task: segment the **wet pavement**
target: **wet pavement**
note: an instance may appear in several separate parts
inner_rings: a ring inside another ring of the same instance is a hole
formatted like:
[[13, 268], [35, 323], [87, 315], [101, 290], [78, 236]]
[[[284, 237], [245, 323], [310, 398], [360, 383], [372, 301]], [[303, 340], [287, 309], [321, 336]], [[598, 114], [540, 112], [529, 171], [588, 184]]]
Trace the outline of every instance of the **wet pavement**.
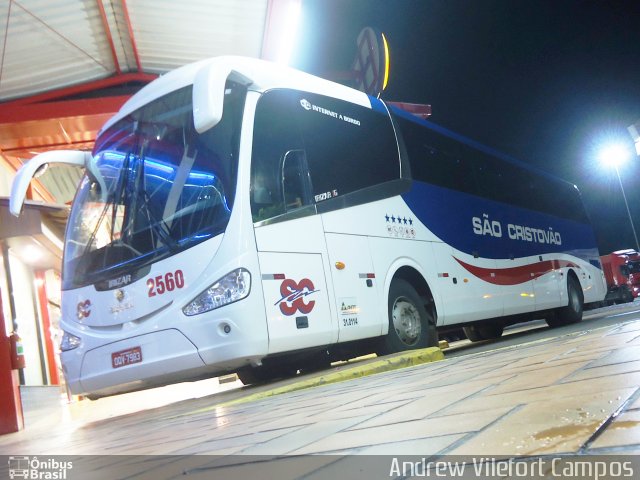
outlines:
[[0, 438], [0, 455], [179, 455], [254, 456], [343, 455], [416, 455], [420, 456], [491, 455], [503, 458], [573, 454], [582, 455], [640, 455], [640, 319], [493, 350], [411, 366], [360, 377], [348, 374], [337, 383], [317, 382], [312, 388], [296, 389], [299, 379], [289, 381], [275, 396], [272, 387], [242, 389], [185, 401], [124, 415], [104, 416], [95, 422], [88, 416], [62, 419], [54, 425], [46, 422]]

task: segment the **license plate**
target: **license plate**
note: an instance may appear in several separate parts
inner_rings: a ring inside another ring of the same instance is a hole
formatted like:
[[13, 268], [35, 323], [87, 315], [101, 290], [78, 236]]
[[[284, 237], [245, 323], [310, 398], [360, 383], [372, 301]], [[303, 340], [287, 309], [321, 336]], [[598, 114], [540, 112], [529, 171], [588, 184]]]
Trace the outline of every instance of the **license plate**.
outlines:
[[140, 363], [142, 360], [142, 356], [141, 347], [137, 346], [121, 351], [111, 353], [112, 361], [112, 366], [114, 369], [126, 366], [131, 364]]

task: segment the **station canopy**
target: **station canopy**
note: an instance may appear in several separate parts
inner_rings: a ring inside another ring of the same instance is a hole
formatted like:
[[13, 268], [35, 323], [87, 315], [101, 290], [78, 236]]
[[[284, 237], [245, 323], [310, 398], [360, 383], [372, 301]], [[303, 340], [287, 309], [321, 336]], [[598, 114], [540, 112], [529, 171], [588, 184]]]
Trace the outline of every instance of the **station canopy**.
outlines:
[[[5, 0], [0, 2], [0, 160], [15, 170], [37, 153], [54, 149], [91, 149], [99, 128], [130, 96], [159, 75], [188, 63], [220, 55], [238, 55], [270, 59], [282, 20], [291, 4], [301, 0]], [[36, 194], [50, 203], [65, 203], [70, 201], [80, 174], [75, 168], [54, 168], [55, 175], [47, 173], [32, 183]]]

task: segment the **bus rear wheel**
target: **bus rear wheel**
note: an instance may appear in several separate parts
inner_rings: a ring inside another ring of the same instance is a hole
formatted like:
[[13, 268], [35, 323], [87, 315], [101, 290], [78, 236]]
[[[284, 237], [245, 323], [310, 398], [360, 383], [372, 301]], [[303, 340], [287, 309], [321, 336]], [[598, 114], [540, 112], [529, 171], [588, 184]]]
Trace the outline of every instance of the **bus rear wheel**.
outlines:
[[557, 309], [553, 314], [546, 318], [546, 323], [553, 328], [580, 322], [582, 318], [584, 306], [584, 295], [580, 284], [577, 278], [573, 274], [569, 274], [567, 281], [568, 306]]
[[475, 325], [471, 325], [463, 327], [463, 330], [465, 334], [470, 341], [475, 342], [499, 338], [503, 335], [504, 325], [498, 322], [494, 322], [492, 323], [488, 323]]
[[383, 355], [414, 349], [424, 348], [437, 345], [437, 335], [433, 317], [426, 307], [424, 301], [409, 282], [402, 279], [397, 279], [392, 282], [389, 293], [388, 308], [389, 329], [387, 335], [382, 338], [377, 353]]

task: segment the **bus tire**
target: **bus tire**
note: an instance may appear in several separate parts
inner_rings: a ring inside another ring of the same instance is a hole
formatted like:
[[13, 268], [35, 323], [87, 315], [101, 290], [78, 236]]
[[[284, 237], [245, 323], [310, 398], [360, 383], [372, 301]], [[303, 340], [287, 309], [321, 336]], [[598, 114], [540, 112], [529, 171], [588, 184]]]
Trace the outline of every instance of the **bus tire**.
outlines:
[[582, 318], [584, 306], [584, 296], [579, 281], [575, 276], [570, 274], [567, 279], [567, 285], [568, 305], [558, 309], [553, 314], [546, 318], [546, 323], [553, 328], [580, 322]]
[[253, 367], [253, 366], [243, 367], [235, 373], [244, 385], [257, 385], [269, 382], [281, 378], [287, 378], [293, 376], [297, 373], [297, 369], [295, 370], [281, 366], [267, 365]]
[[408, 281], [401, 279], [396, 279], [391, 282], [388, 300], [388, 313], [389, 329], [387, 335], [381, 338], [380, 345], [376, 352], [380, 355], [384, 355], [408, 350], [424, 348], [437, 345], [437, 336], [433, 315], [426, 309], [424, 301]]
[[488, 322], [488, 323], [472, 325], [463, 327], [464, 333], [471, 342], [475, 342], [499, 338], [503, 335], [504, 326], [502, 323], [496, 322]]

